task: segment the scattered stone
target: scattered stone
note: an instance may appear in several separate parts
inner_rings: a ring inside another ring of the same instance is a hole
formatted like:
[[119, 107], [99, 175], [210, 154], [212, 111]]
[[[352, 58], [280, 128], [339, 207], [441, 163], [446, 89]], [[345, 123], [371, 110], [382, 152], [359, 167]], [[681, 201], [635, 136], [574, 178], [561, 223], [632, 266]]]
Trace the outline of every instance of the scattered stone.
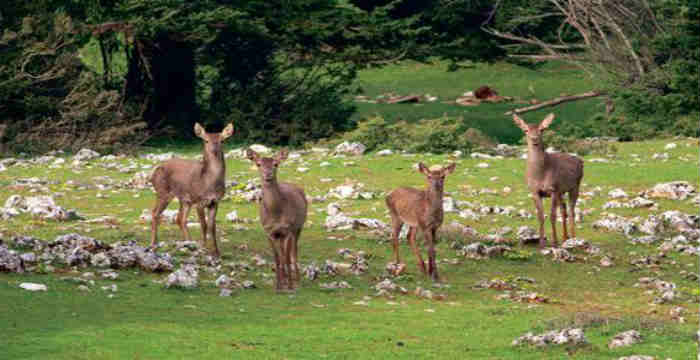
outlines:
[[254, 144], [250, 146], [248, 147], [259, 154], [270, 154], [272, 153], [272, 149], [260, 144]]
[[65, 221], [81, 219], [83, 218], [74, 210], [67, 210], [56, 204], [53, 197], [44, 195], [24, 198], [18, 195], [14, 195], [7, 199], [3, 212], [11, 216], [15, 216], [21, 213], [26, 213], [46, 219]]
[[398, 276], [402, 274], [405, 270], [406, 266], [404, 263], [400, 263], [390, 262], [385, 266], [385, 270], [390, 274], [393, 276]]
[[378, 291], [377, 296], [395, 292], [398, 292], [402, 294], [406, 294], [408, 293], [407, 289], [399, 286], [389, 279], [385, 279], [378, 283], [373, 287]]
[[199, 278], [198, 272], [194, 265], [186, 264], [181, 267], [181, 268], [174, 272], [169, 275], [166, 279], [166, 288], [175, 287], [184, 288], [188, 289], [197, 287]]
[[240, 222], [240, 217], [239, 219], [237, 211], [234, 210], [226, 215], [225, 217], [227, 221], [231, 222], [236, 223]]
[[688, 181], [673, 181], [675, 182], [661, 183], [657, 184], [652, 188], [641, 193], [641, 196], [648, 198], [666, 198], [674, 200], [684, 200], [687, 198], [696, 194], [696, 190]]
[[444, 300], [448, 297], [444, 294], [434, 294], [431, 290], [427, 289], [423, 289], [422, 287], [417, 287], [414, 291], [414, 295], [418, 296], [419, 297], [428, 299], [433, 300]]
[[545, 255], [551, 255], [554, 261], [563, 262], [571, 262], [575, 261], [575, 257], [569, 253], [566, 249], [560, 248], [548, 248], [540, 250], [541, 254]]
[[443, 210], [445, 213], [458, 212], [459, 210], [453, 198], [451, 197], [444, 197], [443, 200]]
[[669, 143], [665, 145], [664, 149], [667, 150], [675, 149], [677, 146], [677, 144], [675, 143]]
[[348, 282], [344, 281], [336, 281], [328, 283], [323, 283], [319, 284], [319, 287], [323, 289], [351, 289], [352, 287]]
[[366, 146], [360, 143], [354, 142], [356, 143], [351, 143], [346, 141], [336, 146], [334, 153], [338, 154], [361, 155], [365, 152]]
[[607, 214], [605, 217], [593, 223], [592, 225], [594, 229], [600, 229], [600, 228], [612, 231], [620, 232], [626, 235], [630, 235], [635, 232], [639, 230], [638, 226], [633, 222], [621, 216], [613, 214]]
[[241, 284], [241, 286], [245, 289], [255, 289], [256, 287], [255, 283], [253, 281], [249, 280], [244, 280]]
[[308, 265], [303, 269], [303, 273], [306, 279], [313, 281], [313, 280], [318, 279], [317, 278], [321, 271], [319, 267], [314, 263]]
[[142, 189], [151, 188], [150, 178], [152, 173], [147, 171], [142, 171], [134, 174], [131, 179], [126, 182], [126, 187], [136, 189]]
[[384, 149], [386, 150], [382, 150], [378, 152], [377, 151], [377, 156], [385, 156], [392, 155], [393, 153], [393, 151], [389, 149]]
[[534, 335], [530, 332], [516, 339], [512, 343], [513, 346], [519, 346], [525, 344], [533, 345], [539, 347], [555, 344], [578, 344], [587, 343], [583, 330], [580, 328], [565, 328], [567, 329], [550, 331], [539, 335]]
[[607, 256], [603, 256], [600, 261], [600, 265], [603, 267], [610, 267], [614, 266], [614, 263], [611, 258]]
[[616, 335], [614, 337], [608, 345], [609, 349], [620, 347], [633, 345], [641, 342], [642, 338], [639, 332], [635, 330], [630, 330], [623, 332]]
[[520, 226], [517, 231], [516, 236], [520, 244], [539, 243], [539, 235], [535, 229], [528, 226]]
[[22, 260], [15, 251], [11, 250], [4, 246], [5, 245], [0, 244], [0, 272], [9, 272], [20, 273], [24, 272]]
[[624, 198], [628, 197], [628, 194], [626, 192], [619, 188], [618, 188], [611, 190], [608, 194], [608, 196], [611, 198]]
[[219, 296], [222, 297], [230, 297], [232, 294], [232, 290], [228, 288], [221, 288], [220, 291]]
[[47, 291], [47, 286], [43, 284], [33, 283], [22, 283], [18, 286], [21, 288], [30, 291]]
[[624, 356], [617, 359], [619, 360], [654, 360], [656, 359], [652, 356], [644, 355], [633, 355], [629, 356]]
[[220, 288], [230, 288], [232, 284], [232, 282], [231, 278], [224, 274], [218, 277], [215, 281], [215, 285]]
[[82, 148], [77, 154], [73, 156], [73, 160], [76, 161], [85, 161], [100, 157], [100, 154], [95, 151], [91, 150], [92, 149]]

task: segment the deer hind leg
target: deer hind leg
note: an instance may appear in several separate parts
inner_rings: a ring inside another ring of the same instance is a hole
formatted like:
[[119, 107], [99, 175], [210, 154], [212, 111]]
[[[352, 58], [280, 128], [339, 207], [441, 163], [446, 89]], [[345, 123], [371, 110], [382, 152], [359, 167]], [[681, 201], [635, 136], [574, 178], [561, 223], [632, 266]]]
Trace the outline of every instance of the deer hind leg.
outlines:
[[423, 233], [426, 235], [431, 234], [427, 238], [428, 253], [429, 261], [429, 268], [428, 272], [434, 282], [438, 282], [439, 278], [437, 266], [436, 261], [436, 253], [435, 249], [436, 235], [437, 228], [433, 228]]
[[402, 229], [403, 223], [398, 217], [392, 216], [392, 241], [395, 263], [400, 264], [399, 247], [399, 237], [401, 229]]
[[561, 196], [559, 193], [552, 193], [551, 200], [550, 220], [552, 227], [553, 246], [556, 247], [558, 246], [558, 241], [556, 231], [557, 213], [557, 209], [559, 205], [559, 200]]
[[533, 193], [533, 199], [536, 209], [537, 217], [539, 225], [539, 247], [542, 248], [546, 245], [546, 238], [544, 232], [544, 220], [545, 222], [543, 210], [542, 197], [537, 193]]
[[560, 194], [558, 201], [562, 216], [563, 232], [563, 241], [565, 241], [570, 238], [569, 237], [567, 229], [567, 220], [568, 216], [567, 211], [567, 207], [566, 203], [563, 199], [563, 194]]
[[180, 201], [180, 208], [177, 217], [177, 223], [184, 235], [185, 241], [191, 241], [191, 237], [189, 231], [187, 227], [187, 221], [191, 208], [191, 204], [187, 204]]
[[297, 258], [298, 250], [298, 241], [300, 237], [301, 229], [299, 229], [295, 234], [293, 238], [293, 242], [290, 255], [291, 255], [292, 274], [295, 281], [298, 283], [300, 282], [300, 272]]
[[575, 189], [569, 192], [569, 198], [570, 216], [571, 236], [575, 238], [576, 237], [575, 232], [575, 208], [576, 204], [579, 194], [579, 190], [580, 189], [576, 188]]
[[286, 267], [285, 272], [287, 276], [287, 286], [288, 290], [294, 290], [295, 287], [293, 271], [293, 262], [292, 258], [294, 243], [294, 234], [289, 233], [285, 238], [284, 248], [285, 246], [284, 254], [284, 258]]
[[202, 206], [197, 206], [196, 211], [197, 209], [197, 214], [199, 219], [202, 236], [201, 244], [202, 248], [206, 248], [207, 238], [207, 231], [208, 231], [206, 218], [204, 208], [200, 207]]
[[172, 199], [172, 196], [164, 195], [157, 197], [156, 203], [152, 211], [151, 236], [151, 247], [155, 248], [157, 241], [157, 233], [161, 215]]
[[407, 238], [412, 249], [417, 259], [417, 264], [419, 268], [424, 275], [428, 274], [425, 264], [420, 254], [420, 251], [416, 243], [417, 227], [413, 226], [410, 226]]

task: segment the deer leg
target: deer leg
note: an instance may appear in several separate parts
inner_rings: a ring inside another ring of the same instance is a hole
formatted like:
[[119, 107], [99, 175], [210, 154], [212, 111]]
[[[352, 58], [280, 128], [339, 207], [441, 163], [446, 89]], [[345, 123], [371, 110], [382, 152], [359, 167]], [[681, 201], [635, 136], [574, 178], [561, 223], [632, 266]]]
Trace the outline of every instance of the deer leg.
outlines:
[[578, 197], [578, 188], [576, 188], [576, 189], [569, 192], [569, 204], [571, 216], [570, 221], [571, 229], [571, 233], [572, 237], [576, 238], [575, 231], [575, 208]]
[[433, 228], [429, 230], [424, 234], [430, 234], [428, 242], [429, 269], [429, 273], [434, 283], [439, 281], [438, 268], [437, 270], [436, 257], [435, 245], [436, 239], [436, 234], [437, 228]]
[[172, 199], [172, 197], [165, 196], [167, 197], [158, 197], [156, 201], [156, 205], [154, 207], [152, 211], [151, 236], [151, 248], [155, 248], [157, 241], [157, 233], [161, 215]]
[[187, 221], [191, 208], [191, 204], [186, 204], [181, 202], [180, 209], [178, 213], [177, 221], [180, 228], [184, 235], [186, 241], [191, 241], [191, 237], [189, 231], [187, 227]]
[[288, 290], [294, 290], [294, 282], [292, 268], [292, 257], [294, 242], [294, 234], [289, 233], [286, 237], [284, 246], [285, 246], [284, 258], [286, 267], [287, 282], [287, 286]]
[[275, 261], [276, 288], [278, 292], [282, 290], [281, 284], [282, 284], [281, 274], [282, 272], [281, 267], [280, 256], [280, 252], [278, 248], [278, 243], [277, 239], [273, 236], [268, 236], [269, 241], [274, 255]]
[[553, 247], [557, 247], [558, 243], [556, 231], [557, 212], [557, 208], [559, 205], [559, 200], [561, 195], [558, 193], [552, 193], [551, 200], [550, 221], [552, 226], [553, 238]]
[[544, 216], [543, 209], [542, 198], [539, 194], [535, 193], [533, 195], [533, 200], [536, 208], [538, 223], [539, 221], [539, 247], [542, 248], [546, 245], [546, 239], [544, 233]]
[[567, 229], [567, 218], [568, 218], [567, 214], [566, 203], [563, 199], [563, 195], [561, 193], [558, 200], [560, 207], [562, 216], [563, 230], [563, 241], [565, 241], [570, 238], [569, 237]]
[[213, 242], [213, 250], [214, 248], [213, 255], [219, 258], [220, 254], [218, 247], [216, 236], [216, 216], [218, 207], [218, 203], [214, 203], [208, 207], [207, 222], [207, 229], [210, 233], [210, 237], [212, 238]]
[[197, 207], [197, 212], [200, 223], [200, 225], [202, 236], [201, 244], [202, 248], [206, 248], [207, 236], [207, 231], [208, 231], [206, 218], [204, 209], [202, 207], [198, 206]]
[[300, 281], [300, 272], [297, 259], [298, 249], [298, 240], [300, 236], [301, 230], [300, 228], [295, 234], [293, 238], [293, 245], [291, 249], [291, 262], [294, 279], [298, 284]]
[[392, 217], [392, 242], [394, 254], [395, 261], [396, 265], [400, 263], [399, 250], [399, 235], [403, 225], [403, 222], [397, 217]]
[[421, 271], [424, 275], [428, 275], [426, 267], [416, 243], [417, 227], [411, 226], [408, 233], [407, 237], [411, 247], [417, 259], [418, 266]]

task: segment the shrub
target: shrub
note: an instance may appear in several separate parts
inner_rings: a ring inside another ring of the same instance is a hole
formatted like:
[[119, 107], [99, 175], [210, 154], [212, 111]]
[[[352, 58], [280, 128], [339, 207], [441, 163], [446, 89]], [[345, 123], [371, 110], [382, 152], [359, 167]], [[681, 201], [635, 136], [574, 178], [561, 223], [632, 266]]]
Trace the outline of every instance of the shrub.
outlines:
[[387, 123], [382, 117], [376, 116], [359, 123], [356, 129], [345, 134], [342, 139], [344, 140], [363, 143], [369, 152], [385, 148], [415, 152], [447, 153], [458, 150], [467, 153], [478, 147], [489, 147], [495, 145], [494, 141], [489, 138], [477, 129], [469, 128], [465, 130], [461, 125], [461, 120], [445, 118], [435, 119], [426, 119], [413, 123], [402, 121], [391, 124]]

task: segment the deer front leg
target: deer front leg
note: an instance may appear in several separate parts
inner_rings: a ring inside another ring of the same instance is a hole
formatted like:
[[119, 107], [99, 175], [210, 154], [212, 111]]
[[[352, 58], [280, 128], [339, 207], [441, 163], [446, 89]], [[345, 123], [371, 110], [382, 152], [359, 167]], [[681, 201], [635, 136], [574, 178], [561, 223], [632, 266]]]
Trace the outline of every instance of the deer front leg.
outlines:
[[206, 248], [207, 237], [207, 233], [208, 229], [207, 226], [207, 222], [204, 209], [202, 207], [198, 206], [197, 208], [197, 212], [200, 223], [200, 225], [202, 236], [201, 244], [202, 248]]
[[533, 200], [536, 208], [538, 223], [539, 221], [539, 247], [542, 248], [546, 245], [546, 239], [544, 233], [544, 218], [543, 209], [542, 198], [538, 193], [533, 193]]
[[285, 238], [283, 246], [285, 247], [284, 254], [285, 271], [287, 278], [286, 276], [287, 288], [289, 291], [294, 290], [294, 284], [292, 264], [292, 257], [294, 242], [294, 235], [290, 233]]
[[559, 206], [561, 210], [563, 227], [563, 241], [565, 241], [570, 238], [569, 237], [567, 229], [567, 221], [568, 217], [567, 214], [566, 203], [563, 199], [563, 194], [560, 194], [558, 201], [559, 202]]
[[428, 249], [429, 265], [429, 273], [433, 282], [439, 282], [438, 268], [437, 270], [436, 257], [435, 245], [436, 239], [436, 228], [432, 228], [427, 231], [426, 234], [430, 234], [429, 238], [427, 242]]
[[282, 273], [281, 266], [280, 251], [278, 248], [278, 240], [274, 236], [270, 235], [268, 238], [274, 255], [275, 261], [276, 288], [278, 292], [282, 290], [281, 286], [282, 282], [281, 273]]
[[576, 189], [569, 192], [569, 200], [570, 214], [571, 236], [575, 238], [576, 237], [575, 232], [575, 208], [578, 197], [578, 188], [576, 188]]
[[559, 205], [559, 200], [561, 195], [558, 193], [552, 193], [552, 197], [550, 215], [550, 221], [552, 226], [553, 240], [553, 247], [558, 247], [558, 243], [556, 231], [557, 213], [557, 209]]
[[210, 237], [212, 238], [214, 247], [213, 255], [216, 257], [220, 257], [220, 253], [218, 247], [216, 236], [216, 216], [218, 207], [218, 203], [214, 203], [208, 207], [207, 222], [207, 229], [210, 233]]
[[417, 232], [417, 227], [411, 226], [408, 233], [407, 238], [412, 249], [417, 259], [418, 266], [421, 271], [424, 275], [428, 275], [425, 264], [421, 256], [415, 240]]

